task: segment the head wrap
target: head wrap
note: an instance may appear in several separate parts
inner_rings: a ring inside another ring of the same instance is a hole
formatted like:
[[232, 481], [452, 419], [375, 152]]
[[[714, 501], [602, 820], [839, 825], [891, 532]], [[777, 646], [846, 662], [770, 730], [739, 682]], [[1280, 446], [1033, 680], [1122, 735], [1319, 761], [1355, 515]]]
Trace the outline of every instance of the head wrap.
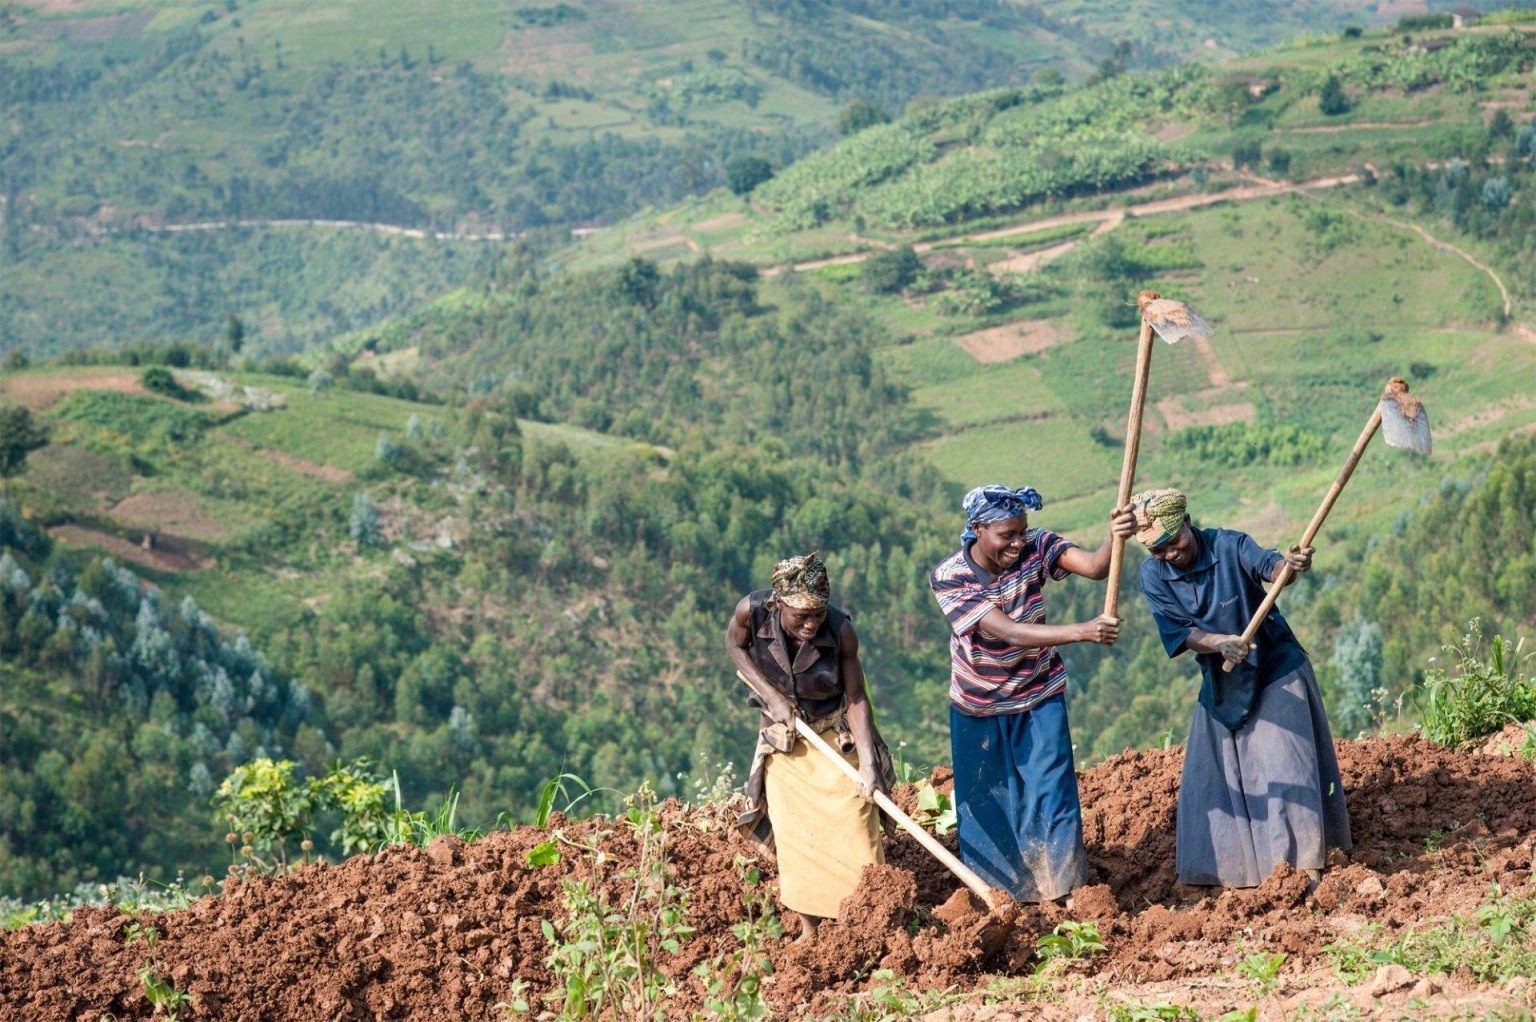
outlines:
[[828, 575], [824, 564], [814, 551], [806, 555], [782, 560], [775, 566], [772, 576], [771, 587], [777, 603], [797, 609], [813, 611], [826, 607], [829, 601], [830, 589]]
[[1039, 510], [1043, 508], [1043, 501], [1039, 493], [1031, 486], [1015, 489], [999, 484], [989, 484], [972, 489], [964, 498], [963, 505], [967, 523], [961, 538], [963, 542], [969, 542], [977, 538], [973, 526], [977, 524], [985, 524], [1023, 516], [1029, 510]]
[[1187, 513], [1187, 499], [1182, 492], [1173, 488], [1143, 491], [1130, 499], [1136, 520], [1136, 538], [1149, 548], [1156, 546], [1177, 535], [1184, 523]]

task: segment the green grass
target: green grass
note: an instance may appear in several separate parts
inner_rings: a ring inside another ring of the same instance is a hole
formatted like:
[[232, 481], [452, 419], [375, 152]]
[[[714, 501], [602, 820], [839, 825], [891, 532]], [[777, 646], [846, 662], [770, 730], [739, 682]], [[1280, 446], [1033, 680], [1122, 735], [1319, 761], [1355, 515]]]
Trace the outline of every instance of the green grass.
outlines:
[[274, 449], [318, 463], [358, 473], [374, 464], [378, 434], [401, 435], [410, 416], [418, 415], [425, 424], [431, 417], [445, 414], [438, 406], [332, 388], [313, 395], [302, 383], [265, 377], [240, 377], [241, 382], [252, 383], [284, 394], [286, 407], [271, 412], [249, 415], [229, 426], [229, 433], [258, 447]]
[[1359, 982], [1385, 964], [1400, 964], [1416, 975], [1468, 975], [1480, 983], [1499, 983], [1513, 976], [1528, 976], [1536, 971], [1536, 936], [1531, 927], [1536, 918], [1536, 901], [1508, 896], [1495, 885], [1488, 899], [1472, 918], [1457, 916], [1422, 923], [1401, 934], [1388, 934], [1374, 925], [1350, 939], [1323, 947], [1338, 973], [1349, 982]]
[[1040, 359], [1020, 359], [1001, 365], [995, 370], [921, 388], [913, 392], [913, 401], [918, 407], [927, 409], [953, 427], [971, 427], [1002, 419], [1039, 415], [1058, 415], [1067, 413], [1067, 407], [1048, 385], [1039, 365]]
[[[1187, 300], [1217, 328], [1209, 343], [1215, 365], [1191, 342], [1155, 346], [1138, 483], [1184, 485], [1198, 492], [1202, 517], [1260, 528], [1271, 543], [1300, 530], [1333, 478], [1387, 378], [1418, 367], [1429, 375], [1410, 380], [1429, 408], [1437, 445], [1433, 458], [1419, 459], [1375, 444], [1330, 519], [1330, 531], [1386, 527], [1456, 460], [1536, 421], [1527, 381], [1536, 370], [1536, 350], [1513, 330], [1497, 332], [1491, 323], [1498, 292], [1487, 275], [1400, 226], [1350, 215], [1353, 209], [1373, 216], [1365, 190], [1315, 200], [1264, 200], [1131, 221], [1119, 229], [1132, 257], [1199, 265], [1160, 285], [1165, 294]], [[1056, 528], [1096, 528], [1112, 495], [1122, 450], [1097, 444], [1088, 434], [1096, 425], [1121, 438], [1134, 361], [1134, 331], [1106, 329], [1088, 304], [1069, 303], [1068, 323], [1076, 340], [1012, 362], [983, 366], [944, 336], [924, 336], [880, 350], [879, 357], [896, 379], [913, 388], [913, 401], [937, 419], [940, 436], [920, 448], [947, 477], [966, 485], [993, 478], [1027, 481], [1045, 491]], [[1186, 413], [1248, 402], [1259, 421], [1292, 424], [1328, 438], [1328, 452], [1314, 464], [1280, 469], [1260, 464], [1214, 474], [1194, 456], [1164, 447], [1158, 402], [1167, 400]], [[1043, 422], [1000, 420], [1042, 410], [1054, 413]], [[871, 303], [853, 283], [841, 285], [851, 302]], [[1068, 266], [1059, 273], [1068, 288], [1076, 278]]]

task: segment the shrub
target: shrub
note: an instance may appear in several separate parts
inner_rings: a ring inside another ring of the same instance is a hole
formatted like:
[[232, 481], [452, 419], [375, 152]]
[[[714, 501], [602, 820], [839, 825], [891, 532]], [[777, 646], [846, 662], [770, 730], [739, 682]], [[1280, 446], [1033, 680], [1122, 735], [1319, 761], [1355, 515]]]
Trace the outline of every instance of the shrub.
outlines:
[[735, 156], [727, 161], [724, 168], [728, 186], [735, 195], [742, 196], [748, 195], [760, 185], [774, 177], [772, 166], [767, 160], [760, 157], [742, 154]]
[[227, 839], [233, 851], [237, 848], [236, 863], [246, 870], [283, 873], [297, 850], [307, 862], [313, 844], [309, 837], [318, 813], [339, 813], [341, 823], [330, 837], [344, 856], [386, 844], [386, 826], [392, 821], [386, 807], [386, 788], [365, 758], [346, 766], [337, 761], [325, 775], [300, 781], [293, 761], [257, 758], [237, 768], [222, 783], [212, 799], [229, 828]]
[[1441, 647], [1454, 661], [1454, 676], [1437, 662], [1427, 671], [1421, 701], [1421, 731], [1427, 739], [1454, 748], [1476, 738], [1497, 731], [1507, 723], [1528, 721], [1536, 716], [1536, 680], [1524, 670], [1523, 639], [1512, 645], [1500, 635], [1493, 635], [1486, 658], [1480, 620], [1472, 620], [1460, 643]]
[[1232, 153], [1233, 169], [1240, 169], [1245, 166], [1256, 166], [1262, 158], [1262, 146], [1257, 140], [1243, 139], [1234, 143]]
[[366, 493], [359, 492], [354, 499], [349, 517], [349, 532], [353, 540], [361, 546], [372, 546], [378, 543], [380, 536], [380, 521], [377, 507]]
[[1341, 115], [1349, 111], [1351, 105], [1337, 76], [1330, 74], [1326, 79], [1319, 95], [1319, 107], [1322, 113], [1328, 116], [1336, 116]]
[[896, 293], [911, 285], [923, 268], [923, 264], [910, 245], [904, 245], [896, 249], [880, 253], [865, 261], [861, 276], [861, 280], [866, 289], [874, 293]]
[[153, 366], [144, 370], [139, 380], [146, 390], [179, 400], [188, 400], [192, 395], [182, 387], [170, 370], [162, 366]]
[[839, 116], [838, 126], [840, 134], [846, 136], [854, 134], [869, 127], [889, 122], [889, 115], [865, 99], [856, 99], [842, 110]]
[[1512, 196], [1512, 190], [1507, 177], [1501, 176], [1490, 178], [1484, 182], [1481, 192], [1481, 203], [1485, 209], [1496, 212], [1504, 209], [1510, 203]]

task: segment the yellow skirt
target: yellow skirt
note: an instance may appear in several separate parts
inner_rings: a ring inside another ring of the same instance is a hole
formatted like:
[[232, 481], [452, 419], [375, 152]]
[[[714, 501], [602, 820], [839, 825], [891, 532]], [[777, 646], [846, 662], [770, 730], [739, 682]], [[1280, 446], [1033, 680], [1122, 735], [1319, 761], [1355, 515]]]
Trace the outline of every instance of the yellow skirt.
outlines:
[[[776, 851], [781, 901], [786, 908], [803, 914], [824, 917], [837, 917], [841, 901], [856, 890], [864, 866], [884, 863], [878, 808], [858, 797], [853, 781], [806, 741], [800, 739], [791, 753], [775, 753], [766, 760], [765, 799]], [[821, 736], [836, 748], [836, 731], [828, 728]], [[857, 768], [856, 750], [843, 755]]]

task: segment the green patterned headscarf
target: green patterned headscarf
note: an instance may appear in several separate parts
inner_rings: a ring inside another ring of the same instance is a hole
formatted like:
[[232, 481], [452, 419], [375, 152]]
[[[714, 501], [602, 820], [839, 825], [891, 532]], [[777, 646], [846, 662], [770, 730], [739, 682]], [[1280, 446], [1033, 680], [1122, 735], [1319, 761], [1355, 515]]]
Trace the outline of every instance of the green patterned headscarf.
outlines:
[[828, 606], [830, 591], [829, 580], [825, 566], [815, 551], [806, 555], [789, 558], [778, 563], [772, 573], [771, 586], [774, 597], [780, 604], [801, 610], [816, 611]]
[[1172, 488], [1145, 491], [1132, 497], [1131, 504], [1136, 517], [1136, 536], [1146, 547], [1151, 548], [1169, 540], [1179, 532], [1183, 525], [1187, 514], [1187, 500], [1182, 491]]

